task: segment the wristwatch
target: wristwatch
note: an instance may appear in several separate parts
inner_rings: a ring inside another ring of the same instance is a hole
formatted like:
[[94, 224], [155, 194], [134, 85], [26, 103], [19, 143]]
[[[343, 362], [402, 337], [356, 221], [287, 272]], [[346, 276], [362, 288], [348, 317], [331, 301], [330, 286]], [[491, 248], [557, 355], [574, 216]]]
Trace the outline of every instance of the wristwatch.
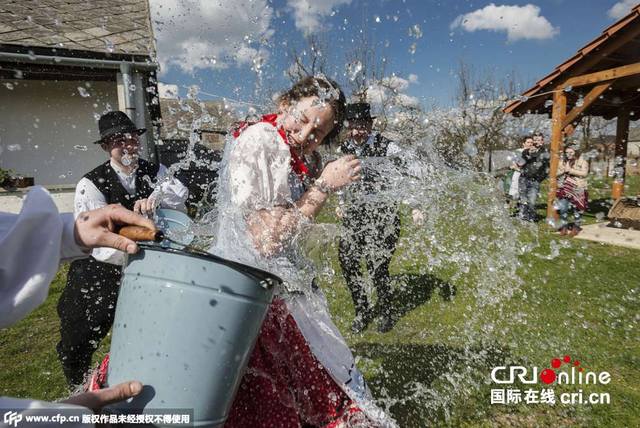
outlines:
[[314, 181], [313, 186], [317, 188], [320, 192], [327, 194], [331, 193], [333, 190], [324, 179], [320, 177]]

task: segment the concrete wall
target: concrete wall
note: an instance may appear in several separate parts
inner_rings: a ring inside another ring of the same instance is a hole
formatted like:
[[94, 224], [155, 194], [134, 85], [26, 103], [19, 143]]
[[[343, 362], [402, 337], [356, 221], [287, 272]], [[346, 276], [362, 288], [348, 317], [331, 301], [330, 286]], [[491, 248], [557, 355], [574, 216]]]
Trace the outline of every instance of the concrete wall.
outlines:
[[[44, 185], [74, 184], [87, 172], [108, 158], [106, 153], [97, 145], [91, 143], [99, 138], [96, 114], [100, 115], [109, 107], [114, 110], [118, 109], [117, 87], [116, 82], [88, 82], [90, 86], [86, 86], [84, 81], [40, 81], [18, 80], [12, 81], [0, 80], [0, 167], [13, 170], [20, 174], [35, 177], [35, 183]], [[82, 87], [85, 91], [80, 91], [77, 87]]]
[[[20, 213], [24, 199], [28, 192], [28, 189], [27, 189], [8, 192], [0, 192], [0, 211], [14, 213]], [[59, 212], [74, 212], [74, 197], [75, 193], [74, 189], [65, 189], [63, 190], [49, 190], [50, 193], [57, 207]]]

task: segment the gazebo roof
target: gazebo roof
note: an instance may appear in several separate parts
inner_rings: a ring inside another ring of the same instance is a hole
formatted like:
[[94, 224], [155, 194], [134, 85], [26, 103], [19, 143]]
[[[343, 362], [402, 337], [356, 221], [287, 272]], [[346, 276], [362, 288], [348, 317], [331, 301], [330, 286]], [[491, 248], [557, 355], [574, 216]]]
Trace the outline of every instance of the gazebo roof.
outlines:
[[[552, 106], [553, 92], [565, 88], [562, 84], [571, 78], [640, 62], [640, 3], [630, 13], [603, 31], [601, 35], [580, 49], [575, 55], [559, 65], [549, 74], [540, 80], [531, 88], [523, 93], [519, 99], [510, 103], [503, 111], [518, 116], [528, 113], [541, 114], [551, 114]], [[640, 75], [636, 74], [628, 77], [618, 79], [599, 95], [584, 114], [603, 117], [609, 119], [616, 117], [621, 107], [626, 107], [630, 112], [632, 121], [640, 118]], [[591, 86], [582, 86], [578, 88], [566, 88], [568, 108], [574, 107], [579, 99], [589, 92]]]

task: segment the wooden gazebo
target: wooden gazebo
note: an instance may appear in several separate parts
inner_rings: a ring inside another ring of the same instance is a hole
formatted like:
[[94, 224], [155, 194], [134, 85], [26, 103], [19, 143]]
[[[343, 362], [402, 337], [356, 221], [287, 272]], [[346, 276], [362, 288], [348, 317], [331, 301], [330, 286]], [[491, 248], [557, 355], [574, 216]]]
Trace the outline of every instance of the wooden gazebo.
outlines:
[[585, 115], [600, 116], [606, 119], [617, 118], [616, 147], [616, 173], [612, 187], [612, 198], [617, 200], [623, 195], [629, 126], [630, 121], [640, 119], [640, 3], [629, 14], [603, 31], [601, 35], [582, 48], [572, 57], [555, 68], [553, 72], [537, 82], [535, 86], [523, 93], [518, 99], [507, 106], [503, 111], [518, 116], [529, 114], [548, 114], [552, 117], [550, 181], [547, 210], [547, 217], [556, 216], [553, 206], [557, 185], [556, 178], [558, 165], [564, 139], [572, 134], [580, 119]]

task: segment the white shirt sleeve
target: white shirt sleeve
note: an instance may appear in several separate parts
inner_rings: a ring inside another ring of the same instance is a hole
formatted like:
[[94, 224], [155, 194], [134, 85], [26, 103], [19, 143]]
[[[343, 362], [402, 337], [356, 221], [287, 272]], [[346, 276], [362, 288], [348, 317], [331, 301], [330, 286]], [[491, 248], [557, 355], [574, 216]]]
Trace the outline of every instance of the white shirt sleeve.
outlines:
[[35, 187], [27, 195], [19, 214], [0, 213], [0, 328], [6, 327], [20, 320], [42, 303], [47, 298], [49, 285], [58, 269], [61, 258], [70, 258], [86, 255], [75, 242], [73, 231], [73, 218], [69, 215], [60, 215], [49, 193], [41, 187]]
[[164, 165], [160, 164], [157, 176], [157, 181], [158, 185], [153, 192], [151, 197], [156, 198], [160, 203], [160, 207], [174, 209], [186, 212], [186, 207], [185, 203], [188, 196], [188, 188], [176, 178], [168, 174], [168, 170]]
[[[74, 201], [74, 214], [77, 219], [80, 213], [101, 208], [108, 205], [105, 197], [97, 188], [91, 180], [84, 177], [77, 183]], [[111, 248], [101, 247], [93, 249], [91, 254], [96, 260], [117, 265], [124, 265], [125, 253], [121, 251]]]
[[275, 128], [269, 124], [259, 123], [249, 127], [234, 141], [229, 144], [236, 144], [229, 156], [229, 163], [227, 167], [229, 171], [229, 184], [231, 195], [231, 200], [234, 205], [249, 211], [289, 205], [292, 201], [289, 180], [291, 157], [289, 147], [282, 141]]

